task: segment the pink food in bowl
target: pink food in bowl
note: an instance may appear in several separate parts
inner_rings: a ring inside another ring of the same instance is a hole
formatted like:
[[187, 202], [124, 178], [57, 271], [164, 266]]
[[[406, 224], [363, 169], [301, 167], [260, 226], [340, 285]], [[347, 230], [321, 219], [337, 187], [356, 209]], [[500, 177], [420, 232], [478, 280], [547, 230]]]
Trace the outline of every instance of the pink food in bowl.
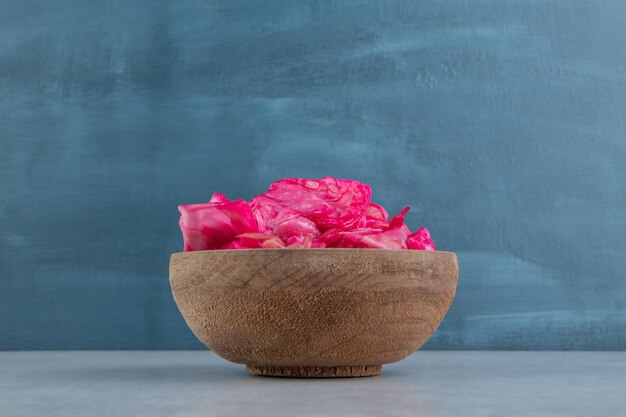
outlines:
[[327, 177], [318, 179], [287, 178], [272, 183], [268, 191], [253, 198], [248, 202], [241, 200], [230, 200], [220, 193], [215, 193], [207, 203], [178, 206], [181, 214], [179, 223], [183, 234], [185, 251], [228, 249], [285, 248], [352, 248], [437, 250], [427, 228], [422, 228], [412, 233], [404, 222], [404, 216], [409, 210], [408, 206], [390, 220], [386, 210], [381, 205], [371, 202], [371, 187], [358, 181]]

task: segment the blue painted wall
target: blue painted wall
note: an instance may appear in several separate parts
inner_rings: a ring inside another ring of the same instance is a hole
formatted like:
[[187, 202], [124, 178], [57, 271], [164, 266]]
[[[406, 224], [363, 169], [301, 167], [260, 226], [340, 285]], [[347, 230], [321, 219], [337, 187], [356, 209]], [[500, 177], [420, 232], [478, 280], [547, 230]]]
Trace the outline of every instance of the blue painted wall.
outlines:
[[338, 1], [56, 1], [0, 1], [0, 349], [160, 349], [200, 347], [180, 317], [170, 295], [167, 274], [169, 254], [181, 248], [176, 204], [205, 201], [215, 190], [246, 199], [265, 190], [270, 181], [287, 176], [335, 176], [359, 179], [373, 186], [375, 199], [394, 211], [409, 203], [414, 209], [407, 217], [410, 227], [429, 226], [440, 248], [459, 252], [461, 275], [457, 300], [428, 349], [626, 349], [626, 3], [621, 1]]

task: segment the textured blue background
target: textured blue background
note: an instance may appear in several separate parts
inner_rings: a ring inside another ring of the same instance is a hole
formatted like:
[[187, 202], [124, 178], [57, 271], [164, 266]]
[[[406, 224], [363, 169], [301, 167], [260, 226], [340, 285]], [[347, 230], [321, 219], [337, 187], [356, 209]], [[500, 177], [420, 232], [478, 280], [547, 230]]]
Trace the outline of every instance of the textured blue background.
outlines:
[[407, 218], [410, 227], [429, 226], [440, 249], [458, 251], [461, 273], [457, 300], [428, 349], [626, 349], [626, 43], [626, 2], [620, 1], [317, 1], [0, 1], [0, 349], [147, 349], [200, 347], [180, 317], [170, 295], [167, 274], [169, 254], [181, 248], [176, 204], [205, 201], [215, 189], [245, 199], [263, 191], [272, 180], [287, 176], [335, 176], [359, 179], [374, 186], [374, 199], [396, 212], [407, 202], [414, 208]]

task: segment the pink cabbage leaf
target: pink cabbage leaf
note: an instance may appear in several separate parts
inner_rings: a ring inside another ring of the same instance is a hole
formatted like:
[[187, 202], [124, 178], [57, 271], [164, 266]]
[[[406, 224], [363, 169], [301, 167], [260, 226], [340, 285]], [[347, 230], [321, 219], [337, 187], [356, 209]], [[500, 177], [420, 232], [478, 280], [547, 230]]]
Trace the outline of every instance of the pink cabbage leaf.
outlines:
[[410, 208], [406, 207], [391, 219], [383, 206], [370, 201], [371, 187], [356, 181], [326, 177], [317, 180], [311, 179], [288, 178], [274, 182], [266, 192], [251, 199], [249, 204], [243, 200], [229, 200], [224, 194], [214, 193], [208, 203], [179, 206], [181, 228], [183, 235], [185, 251], [225, 249], [247, 249], [280, 248], [305, 249], [312, 248], [352, 248], [437, 250], [427, 228], [422, 228], [412, 234], [405, 222], [405, 216]]
[[223, 195], [216, 193], [209, 203], [178, 206], [181, 214], [179, 223], [183, 234], [185, 251], [191, 251], [217, 249], [229, 244], [239, 235], [243, 233], [258, 232], [258, 226], [248, 203], [243, 200], [228, 201]]

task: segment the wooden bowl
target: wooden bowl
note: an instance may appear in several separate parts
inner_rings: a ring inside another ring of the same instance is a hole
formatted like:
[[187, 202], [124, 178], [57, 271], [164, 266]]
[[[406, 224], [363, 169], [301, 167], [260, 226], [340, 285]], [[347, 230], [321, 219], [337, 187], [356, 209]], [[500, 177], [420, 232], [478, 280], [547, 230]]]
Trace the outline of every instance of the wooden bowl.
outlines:
[[399, 361], [419, 349], [435, 331], [452, 303], [456, 289], [458, 274], [457, 259], [455, 253], [405, 250], [346, 249], [261, 249], [257, 250], [223, 250], [174, 253], [170, 262], [170, 281], [174, 298], [189, 327], [204, 344], [224, 359], [246, 365], [248, 372], [264, 375], [298, 377], [334, 377], [379, 375], [383, 364]]

